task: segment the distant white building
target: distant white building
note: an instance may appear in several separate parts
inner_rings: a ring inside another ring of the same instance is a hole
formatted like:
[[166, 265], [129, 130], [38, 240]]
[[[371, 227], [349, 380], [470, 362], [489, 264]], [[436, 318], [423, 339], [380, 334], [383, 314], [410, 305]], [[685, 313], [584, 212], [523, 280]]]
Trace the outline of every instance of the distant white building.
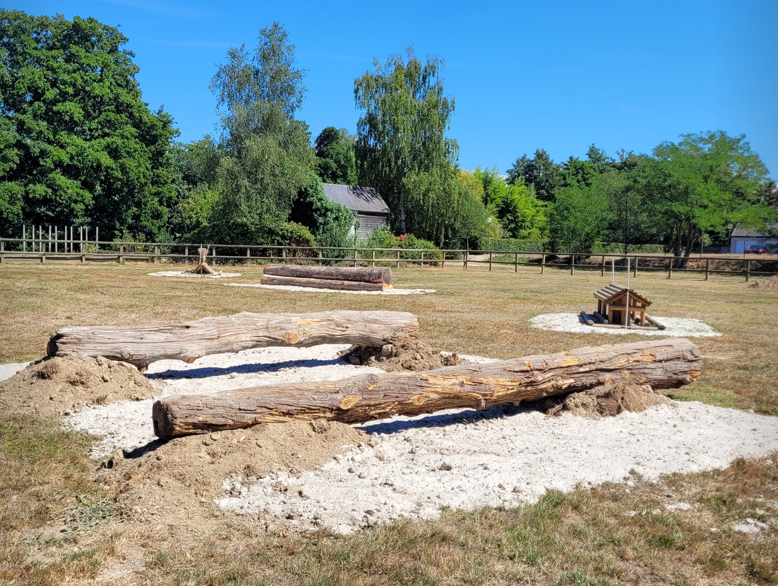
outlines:
[[379, 226], [388, 225], [390, 210], [388, 206], [380, 195], [374, 188], [323, 183], [324, 194], [333, 202], [343, 205], [354, 213], [359, 225], [357, 232], [359, 239], [365, 239]]
[[778, 224], [773, 224], [768, 226], [768, 231], [760, 231], [752, 229], [736, 228], [732, 234], [730, 244], [730, 253], [737, 254], [743, 254], [746, 249], [753, 245], [778, 245], [778, 238], [767, 232], [778, 233]]

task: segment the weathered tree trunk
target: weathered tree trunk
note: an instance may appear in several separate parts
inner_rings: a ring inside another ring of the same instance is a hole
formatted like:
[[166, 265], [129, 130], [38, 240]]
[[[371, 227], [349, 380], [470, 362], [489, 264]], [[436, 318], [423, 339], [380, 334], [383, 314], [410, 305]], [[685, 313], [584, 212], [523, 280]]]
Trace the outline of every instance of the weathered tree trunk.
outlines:
[[353, 267], [340, 267], [330, 266], [326, 267], [314, 266], [290, 265], [271, 264], [263, 268], [263, 275], [270, 276], [301, 278], [326, 279], [340, 281], [352, 281], [372, 283], [392, 284], [393, 280], [391, 268]]
[[332, 311], [328, 312], [301, 314], [268, 314], [242, 313], [230, 316], [206, 318], [187, 323], [169, 325], [70, 327], [59, 329], [48, 341], [48, 355], [87, 358], [101, 356], [114, 360], [128, 362], [142, 369], [157, 360], [170, 359], [182, 360], [190, 363], [205, 355], [240, 351], [252, 348], [279, 346], [307, 347], [322, 344], [351, 344], [369, 346], [380, 346], [391, 342], [401, 336], [417, 337], [419, 332], [418, 317], [407, 312], [375, 311]]
[[303, 278], [288, 277], [269, 275], [263, 275], [260, 280], [260, 284], [265, 285], [277, 285], [292, 286], [312, 288], [321, 288], [352, 291], [382, 291], [393, 287], [382, 283], [376, 283], [325, 279]]
[[687, 384], [697, 377], [702, 365], [701, 354], [696, 345], [685, 339], [668, 339], [657, 341], [584, 348], [550, 355], [537, 355], [486, 364], [447, 367], [425, 372], [399, 372], [363, 375], [335, 382], [307, 382], [252, 388], [206, 396], [180, 396], [163, 399], [153, 405], [154, 432], [163, 439], [190, 434], [245, 427], [265, 422], [280, 422], [296, 419], [308, 420], [318, 418], [354, 423], [400, 415], [414, 415], [452, 408], [486, 408], [497, 404], [516, 403], [585, 389], [611, 381], [624, 380], [657, 388], [671, 388]]

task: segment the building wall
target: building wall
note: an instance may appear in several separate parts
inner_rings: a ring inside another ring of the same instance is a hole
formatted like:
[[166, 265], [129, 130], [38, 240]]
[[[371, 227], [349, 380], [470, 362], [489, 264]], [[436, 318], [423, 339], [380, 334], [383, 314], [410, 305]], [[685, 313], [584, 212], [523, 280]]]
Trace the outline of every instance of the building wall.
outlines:
[[750, 237], [748, 236], [733, 236], [731, 239], [730, 253], [737, 254], [743, 254], [746, 248], [752, 245], [763, 245], [778, 244], [778, 240], [772, 238], [757, 236]]
[[357, 219], [359, 222], [359, 227], [357, 231], [358, 237], [360, 239], [366, 239], [378, 226], [388, 225], [388, 217], [386, 216], [358, 213], [357, 214]]

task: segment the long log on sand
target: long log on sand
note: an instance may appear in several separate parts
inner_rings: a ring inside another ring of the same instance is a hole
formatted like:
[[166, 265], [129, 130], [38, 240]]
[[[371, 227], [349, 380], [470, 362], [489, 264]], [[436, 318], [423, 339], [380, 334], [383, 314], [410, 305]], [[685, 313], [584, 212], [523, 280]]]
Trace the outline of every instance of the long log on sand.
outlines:
[[426, 372], [397, 372], [363, 375], [335, 382], [305, 382], [238, 390], [211, 396], [176, 396], [157, 401], [153, 407], [153, 423], [156, 436], [164, 439], [191, 434], [246, 427], [261, 423], [321, 418], [349, 423], [356, 423], [399, 415], [411, 416], [451, 408], [486, 408], [499, 404], [517, 403], [585, 389], [612, 381], [626, 380], [660, 389], [679, 387], [697, 378], [702, 366], [701, 354], [697, 346], [685, 338], [584, 348], [550, 355], [537, 355], [485, 364], [446, 367]]
[[260, 284], [265, 285], [276, 285], [293, 286], [311, 288], [320, 288], [351, 291], [381, 291], [392, 288], [392, 285], [380, 283], [325, 279], [305, 278], [287, 277], [271, 275], [263, 275], [260, 280]]
[[271, 276], [302, 278], [327, 279], [341, 281], [351, 281], [392, 285], [393, 279], [391, 268], [367, 267], [351, 267], [290, 265], [272, 264], [264, 267], [262, 275]]
[[242, 313], [230, 316], [204, 318], [193, 322], [169, 325], [72, 327], [61, 328], [49, 339], [48, 356], [87, 358], [102, 356], [113, 360], [128, 362], [142, 369], [154, 361], [169, 359], [181, 360], [190, 363], [205, 355], [236, 352], [247, 349], [277, 346], [290, 346], [305, 347], [323, 344], [350, 344], [368, 346], [383, 346], [402, 336], [419, 337], [418, 317], [410, 313], [386, 311], [331, 311], [305, 314], [272, 314]]

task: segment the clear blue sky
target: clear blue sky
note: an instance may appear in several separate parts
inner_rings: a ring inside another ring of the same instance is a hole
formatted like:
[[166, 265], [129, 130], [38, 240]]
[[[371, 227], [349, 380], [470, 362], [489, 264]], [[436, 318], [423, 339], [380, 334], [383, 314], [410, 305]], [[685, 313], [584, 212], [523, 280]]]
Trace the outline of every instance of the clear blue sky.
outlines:
[[460, 143], [460, 165], [466, 169], [496, 164], [502, 173], [521, 155], [544, 147], [557, 162], [573, 155], [582, 157], [592, 142], [613, 155], [618, 148], [647, 153], [662, 140], [674, 140], [682, 133], [721, 129], [731, 134], [744, 134], [777, 179], [778, 172], [778, 0], [599, 2], [356, 2], [213, 2], [174, 0], [114, 0], [80, 1], [17, 0], [5, 6], [38, 15], [92, 16], [109, 25], [120, 25], [140, 68], [139, 79], [145, 100], [155, 109], [161, 105], [172, 114], [185, 142], [213, 132], [215, 101], [207, 85], [230, 45], [254, 45], [258, 29], [276, 20], [285, 26], [297, 50], [298, 63], [308, 70], [306, 81], [308, 91], [300, 117], [308, 122], [314, 137], [327, 125], [355, 129], [358, 116], [353, 99], [353, 80], [372, 67], [373, 57], [382, 60], [412, 44], [419, 56], [434, 54], [445, 59], [444, 81], [446, 92], [457, 100], [450, 135]]

